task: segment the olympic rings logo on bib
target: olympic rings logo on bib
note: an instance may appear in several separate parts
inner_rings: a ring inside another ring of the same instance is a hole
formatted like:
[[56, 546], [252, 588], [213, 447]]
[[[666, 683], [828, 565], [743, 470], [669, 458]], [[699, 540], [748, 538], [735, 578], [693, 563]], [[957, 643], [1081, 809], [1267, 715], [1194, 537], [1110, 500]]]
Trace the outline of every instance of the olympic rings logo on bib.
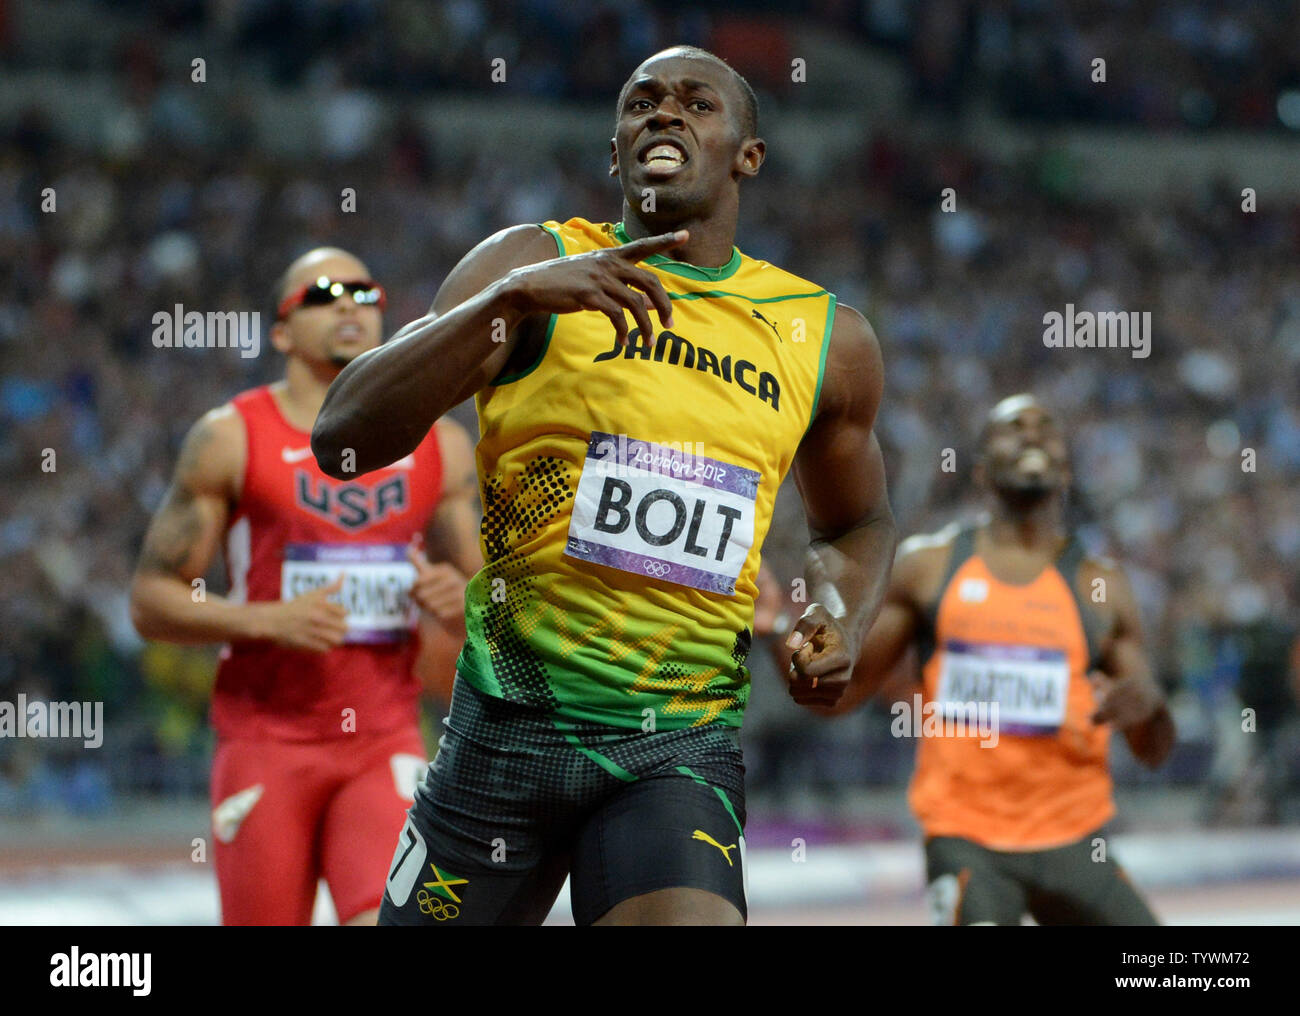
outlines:
[[761, 474], [752, 469], [622, 435], [592, 432], [573, 507], [565, 551], [567, 556], [713, 593], [731, 595], [753, 545], [757, 494]]
[[459, 916], [459, 908], [454, 904], [442, 901], [426, 890], [422, 889], [415, 895], [421, 913], [431, 916], [438, 921], [452, 920]]

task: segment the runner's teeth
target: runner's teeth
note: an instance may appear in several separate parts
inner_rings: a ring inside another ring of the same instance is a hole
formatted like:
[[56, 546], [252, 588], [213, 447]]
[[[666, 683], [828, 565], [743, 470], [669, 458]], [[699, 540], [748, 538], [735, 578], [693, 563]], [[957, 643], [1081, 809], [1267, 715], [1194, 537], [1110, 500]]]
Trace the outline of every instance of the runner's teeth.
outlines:
[[681, 153], [677, 149], [670, 145], [660, 145], [653, 148], [647, 153], [646, 160], [647, 164], [651, 162], [660, 161], [668, 161], [674, 164], [679, 164], [683, 162], [683, 158]]

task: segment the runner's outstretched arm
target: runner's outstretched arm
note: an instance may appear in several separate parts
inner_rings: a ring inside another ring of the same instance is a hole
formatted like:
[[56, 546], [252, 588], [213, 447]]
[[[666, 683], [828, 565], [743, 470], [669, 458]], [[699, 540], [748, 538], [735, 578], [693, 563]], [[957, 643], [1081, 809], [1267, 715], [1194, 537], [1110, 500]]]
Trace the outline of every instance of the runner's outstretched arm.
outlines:
[[787, 638], [786, 647], [791, 653], [790, 692], [797, 702], [812, 706], [834, 706], [847, 689], [863, 642], [882, 605], [895, 549], [896, 529], [889, 505], [882, 455], [873, 429], [883, 387], [883, 369], [877, 337], [866, 319], [854, 309], [841, 306], [836, 314], [821, 395], [815, 418], [798, 449], [793, 468], [813, 539], [807, 553], [805, 570], [812, 602]]
[[1134, 755], [1150, 769], [1162, 764], [1171, 752], [1177, 736], [1172, 717], [1147, 660], [1136, 599], [1122, 568], [1112, 567], [1106, 575], [1110, 594], [1116, 613], [1116, 629], [1108, 645], [1102, 667], [1089, 675], [1097, 700], [1094, 722], [1109, 722], [1123, 732]]

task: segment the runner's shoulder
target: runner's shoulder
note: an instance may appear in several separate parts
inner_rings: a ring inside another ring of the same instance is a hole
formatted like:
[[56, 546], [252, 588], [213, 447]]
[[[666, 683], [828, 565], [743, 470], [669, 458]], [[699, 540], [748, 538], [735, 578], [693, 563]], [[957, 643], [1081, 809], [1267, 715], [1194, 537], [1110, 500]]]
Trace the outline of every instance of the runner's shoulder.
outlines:
[[243, 418], [231, 401], [208, 411], [191, 426], [182, 443], [175, 471], [176, 478], [192, 489], [210, 492], [237, 493], [236, 488], [242, 478], [247, 452], [247, 437]]
[[848, 354], [869, 363], [878, 363], [881, 358], [879, 341], [874, 329], [865, 315], [852, 306], [842, 304], [837, 307], [831, 335], [837, 345], [848, 346]]
[[542, 225], [535, 223], [523, 223], [502, 229], [481, 241], [466, 258], [477, 255], [483, 258], [517, 260], [519, 265], [529, 264], [558, 257], [559, 253], [555, 236]]
[[1080, 561], [1080, 572], [1092, 577], [1115, 578], [1125, 578], [1125, 572], [1118, 560], [1110, 556], [1091, 552], [1085, 552]]
[[917, 561], [925, 561], [937, 559], [945, 563], [955, 540], [963, 527], [958, 523], [954, 522], [934, 532], [915, 534], [904, 539], [899, 545], [896, 557], [900, 565], [906, 559]]
[[447, 276], [440, 287], [434, 301], [434, 312], [445, 313], [516, 269], [556, 258], [559, 254], [555, 238], [539, 224], [521, 224], [500, 230], [480, 242], [463, 257]]
[[843, 306], [838, 308], [829, 334], [824, 337], [826, 353], [823, 384], [819, 395], [818, 414], [837, 411], [864, 412], [874, 419], [883, 390], [883, 362], [879, 342], [873, 328], [864, 316], [853, 307]]
[[190, 446], [206, 455], [220, 457], [233, 452], [242, 452], [246, 443], [246, 433], [244, 419], [232, 402], [227, 402], [208, 411], [191, 426], [182, 445], [183, 450]]
[[928, 601], [938, 594], [938, 587], [949, 563], [955, 541], [963, 526], [955, 522], [935, 532], [916, 534], [903, 540], [897, 550], [893, 574], [896, 586], [908, 591], [920, 601]]
[[1100, 554], [1085, 553], [1080, 562], [1075, 578], [1076, 590], [1085, 601], [1095, 605], [1115, 602], [1126, 603], [1133, 598], [1132, 586], [1125, 569], [1116, 558]]

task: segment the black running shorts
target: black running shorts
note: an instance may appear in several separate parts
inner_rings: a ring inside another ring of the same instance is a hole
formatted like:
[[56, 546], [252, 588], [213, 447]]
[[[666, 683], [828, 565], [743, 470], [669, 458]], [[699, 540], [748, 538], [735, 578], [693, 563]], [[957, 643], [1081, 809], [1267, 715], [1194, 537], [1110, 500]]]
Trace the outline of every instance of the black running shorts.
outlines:
[[1033, 851], [995, 851], [968, 840], [952, 837], [936, 837], [926, 840], [927, 896], [933, 924], [1018, 924], [1027, 912], [1040, 925], [1155, 925], [1158, 921], [1119, 865], [1109, 856], [1109, 843], [1098, 834], [1058, 848]]
[[649, 733], [564, 721], [550, 714], [487, 696], [457, 678], [440, 748], [417, 792], [395, 851], [381, 908], [380, 925], [440, 925], [541, 924], [569, 874], [574, 921], [590, 925], [622, 900], [660, 889], [680, 887], [703, 889], [727, 899], [745, 917], [743, 767], [736, 729], [719, 725]]

